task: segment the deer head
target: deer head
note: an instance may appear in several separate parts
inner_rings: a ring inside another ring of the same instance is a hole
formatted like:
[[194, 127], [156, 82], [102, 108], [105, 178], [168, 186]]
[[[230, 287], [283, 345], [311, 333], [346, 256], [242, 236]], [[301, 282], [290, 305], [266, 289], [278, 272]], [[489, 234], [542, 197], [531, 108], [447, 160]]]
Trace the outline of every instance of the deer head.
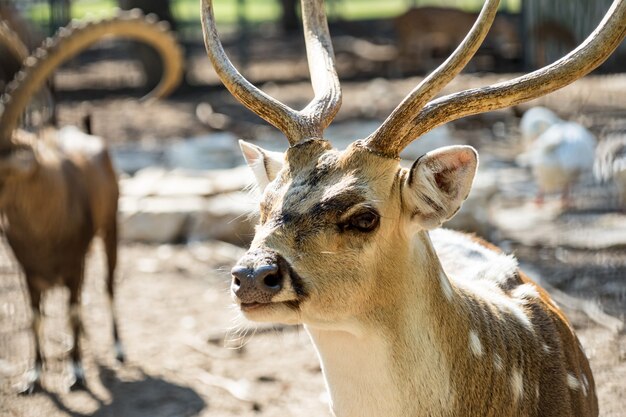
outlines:
[[399, 154], [409, 143], [437, 126], [462, 117], [518, 104], [561, 88], [588, 73], [602, 63], [619, 44], [626, 34], [626, 1], [616, 0], [597, 30], [579, 47], [555, 63], [512, 80], [481, 88], [467, 90], [433, 99], [465, 66], [483, 41], [494, 19], [499, 1], [487, 0], [472, 29], [452, 55], [417, 86], [371, 136], [356, 141], [344, 151], [335, 150], [323, 137], [323, 132], [339, 109], [341, 94], [322, 0], [302, 0], [302, 13], [309, 66], [315, 97], [303, 110], [294, 110], [257, 89], [238, 72], [225, 55], [216, 31], [211, 0], [203, 0], [203, 27], [207, 52], [221, 80], [235, 97], [285, 134], [291, 147], [282, 155], [242, 141], [241, 147], [262, 191], [260, 206], [260, 223], [250, 249], [232, 270], [232, 294], [246, 317], [254, 320], [319, 325], [338, 323], [392, 306], [400, 293], [410, 285], [403, 277], [410, 271], [414, 276], [429, 277], [434, 256], [427, 233], [453, 216], [469, 193], [478, 162], [476, 150], [468, 146], [454, 146], [430, 152], [416, 161], [409, 170], [399, 166]]

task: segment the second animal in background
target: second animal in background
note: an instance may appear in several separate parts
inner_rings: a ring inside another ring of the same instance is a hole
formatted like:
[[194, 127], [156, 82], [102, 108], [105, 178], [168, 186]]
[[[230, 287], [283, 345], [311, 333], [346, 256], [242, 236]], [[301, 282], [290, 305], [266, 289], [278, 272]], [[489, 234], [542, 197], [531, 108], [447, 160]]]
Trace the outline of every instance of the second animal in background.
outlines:
[[158, 97], [168, 94], [178, 83], [182, 75], [182, 53], [171, 33], [152, 16], [147, 18], [134, 11], [105, 20], [75, 23], [63, 29], [25, 60], [24, 66], [3, 93], [0, 109], [0, 213], [4, 219], [2, 226], [8, 242], [24, 272], [33, 314], [32, 328], [35, 344], [35, 364], [22, 390], [27, 393], [42, 389], [41, 380], [43, 360], [40, 305], [42, 293], [55, 286], [65, 286], [69, 291], [69, 322], [74, 341], [71, 354], [74, 382], [71, 388], [86, 388], [86, 382], [80, 345], [82, 332], [81, 307], [80, 303], [87, 251], [95, 235], [103, 237], [107, 260], [107, 288], [112, 310], [113, 331], [118, 361], [124, 359], [113, 307], [115, 270], [117, 262], [117, 208], [119, 191], [116, 175], [104, 141], [100, 138], [82, 133], [75, 128], [47, 129], [36, 135], [19, 128], [20, 119], [34, 95], [59, 66], [104, 37], [112, 35], [134, 38], [150, 44], [164, 57], [165, 69], [163, 79], [151, 96]]

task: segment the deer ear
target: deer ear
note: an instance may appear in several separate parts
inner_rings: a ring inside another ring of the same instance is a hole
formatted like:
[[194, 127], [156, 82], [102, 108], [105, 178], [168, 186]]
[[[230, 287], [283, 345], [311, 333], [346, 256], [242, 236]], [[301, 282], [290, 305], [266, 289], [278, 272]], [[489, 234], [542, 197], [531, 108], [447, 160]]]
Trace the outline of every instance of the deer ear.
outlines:
[[425, 229], [434, 229], [452, 217], [460, 208], [462, 203], [468, 196], [478, 163], [478, 154], [471, 146], [451, 146], [435, 150], [419, 158], [412, 166], [404, 184], [402, 191], [403, 203], [414, 219]]
[[284, 158], [284, 154], [282, 153], [265, 150], [260, 147], [244, 141], [240, 139], [239, 144], [244, 157], [248, 165], [252, 170], [261, 191], [275, 178], [278, 172], [282, 169]]

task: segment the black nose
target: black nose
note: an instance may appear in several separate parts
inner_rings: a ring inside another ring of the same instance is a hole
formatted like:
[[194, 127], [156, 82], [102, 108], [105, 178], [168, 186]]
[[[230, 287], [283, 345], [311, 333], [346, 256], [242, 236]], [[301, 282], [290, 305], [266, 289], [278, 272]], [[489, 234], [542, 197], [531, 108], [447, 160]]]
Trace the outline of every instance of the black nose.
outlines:
[[231, 270], [232, 276], [231, 289], [233, 292], [242, 303], [266, 303], [270, 302], [272, 297], [282, 289], [283, 283], [283, 275], [277, 263], [275, 263], [251, 267], [243, 265], [237, 265]]

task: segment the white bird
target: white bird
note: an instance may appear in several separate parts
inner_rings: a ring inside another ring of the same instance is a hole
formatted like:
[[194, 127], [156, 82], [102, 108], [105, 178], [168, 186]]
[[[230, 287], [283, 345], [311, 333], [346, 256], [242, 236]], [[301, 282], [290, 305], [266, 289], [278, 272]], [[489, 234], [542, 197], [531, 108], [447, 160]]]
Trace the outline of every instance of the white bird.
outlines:
[[550, 127], [555, 124], [562, 122], [562, 120], [552, 111], [544, 107], [534, 107], [524, 112], [520, 122], [520, 128], [524, 144], [527, 146]]
[[617, 187], [619, 192], [623, 209], [626, 209], [626, 133], [608, 135], [599, 145], [596, 154], [596, 162], [594, 166], [594, 172], [597, 178], [603, 181], [613, 180]]
[[581, 174], [593, 170], [596, 140], [592, 133], [578, 123], [563, 121], [550, 110], [542, 107], [537, 107], [526, 112], [522, 118], [520, 126], [523, 138], [528, 150], [517, 158], [519, 164], [530, 167], [538, 187], [536, 201], [539, 205], [543, 203], [544, 195], [548, 193], [560, 192], [562, 203], [567, 206], [569, 202], [569, 194], [571, 186], [576, 182]]

